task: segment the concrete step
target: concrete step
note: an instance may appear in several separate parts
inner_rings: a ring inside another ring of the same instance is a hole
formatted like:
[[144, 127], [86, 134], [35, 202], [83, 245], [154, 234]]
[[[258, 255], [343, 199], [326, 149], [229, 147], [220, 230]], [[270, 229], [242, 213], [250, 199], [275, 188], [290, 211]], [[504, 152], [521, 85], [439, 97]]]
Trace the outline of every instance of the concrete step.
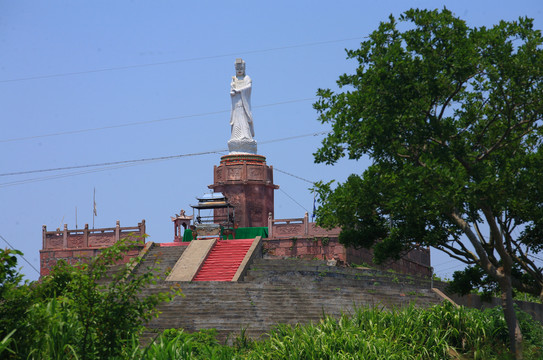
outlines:
[[[170, 287], [179, 285], [184, 296], [177, 297], [170, 302], [159, 305], [160, 316], [147, 324], [150, 332], [168, 328], [182, 328], [189, 332], [213, 328], [217, 329], [220, 340], [232, 339], [239, 335], [242, 329], [246, 329], [246, 335], [255, 338], [261, 337], [279, 323], [294, 324], [316, 323], [326, 314], [337, 317], [344, 313], [352, 313], [355, 307], [368, 306], [389, 309], [407, 306], [412, 303], [422, 307], [427, 307], [441, 302], [441, 299], [430, 290], [430, 284], [426, 279], [369, 269], [358, 269], [327, 266], [324, 261], [281, 260], [273, 259], [256, 259], [250, 267], [243, 282], [215, 281], [174, 282], [159, 281], [146, 287], [140, 296], [169, 291]], [[167, 271], [167, 266], [173, 266], [186, 247], [164, 248], [156, 248], [152, 247], [135, 272], [148, 271], [149, 267], [158, 266], [160, 271]], [[228, 254], [216, 261], [212, 256], [210, 261], [234, 268], [229, 259], [233, 254]]]
[[254, 240], [250, 239], [248, 240], [221, 240], [216, 242], [216, 243], [208, 255], [201, 268], [192, 281], [231, 281], [236, 273], [246, 254]]
[[[183, 328], [188, 331], [195, 331], [199, 329], [214, 328], [218, 330], [221, 339], [238, 334], [242, 328], [252, 330], [246, 334], [255, 338], [267, 332], [278, 323], [301, 323], [318, 322], [324, 314], [339, 316], [343, 313], [353, 312], [355, 306], [375, 306], [389, 308], [406, 306], [412, 303], [426, 307], [440, 302], [439, 298], [427, 289], [405, 295], [394, 289], [383, 290], [379, 293], [372, 293], [360, 287], [344, 287], [336, 288], [320, 284], [301, 287], [285, 284], [197, 282], [180, 284], [185, 297], [178, 297], [169, 303], [160, 305], [159, 310], [163, 313], [147, 325], [152, 328], [168, 327]], [[161, 291], [160, 286], [148, 291], [151, 292]]]
[[316, 281], [325, 281], [330, 280], [335, 282], [339, 279], [361, 281], [366, 281], [368, 285], [375, 283], [382, 285], [396, 287], [402, 285], [406, 286], [427, 287], [431, 287], [431, 282], [429, 278], [420, 277], [391, 272], [384, 272], [378, 270], [328, 266], [322, 261], [317, 260], [313, 261], [270, 259], [256, 259], [250, 267], [244, 279], [246, 281], [284, 282], [303, 281], [307, 281], [309, 277]]
[[145, 255], [140, 263], [134, 270], [133, 273], [139, 275], [145, 272], [152, 271], [156, 274], [165, 277], [171, 270], [186, 248], [186, 246], [168, 246], [164, 247], [154, 244]]

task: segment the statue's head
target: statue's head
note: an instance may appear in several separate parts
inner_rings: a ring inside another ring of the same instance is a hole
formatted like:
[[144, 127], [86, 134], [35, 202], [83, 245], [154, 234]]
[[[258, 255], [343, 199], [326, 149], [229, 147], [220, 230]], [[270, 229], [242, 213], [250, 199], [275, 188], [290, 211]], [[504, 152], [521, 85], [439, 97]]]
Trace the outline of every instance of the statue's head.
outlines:
[[237, 58], [235, 62], [235, 66], [236, 74], [237, 77], [241, 77], [245, 76], [245, 63], [241, 58]]

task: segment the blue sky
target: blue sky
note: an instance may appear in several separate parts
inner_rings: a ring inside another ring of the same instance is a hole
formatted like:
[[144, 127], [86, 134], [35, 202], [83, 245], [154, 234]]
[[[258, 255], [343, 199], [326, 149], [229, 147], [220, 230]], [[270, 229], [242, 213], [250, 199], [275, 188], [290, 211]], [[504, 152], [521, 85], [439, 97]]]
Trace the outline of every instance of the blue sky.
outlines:
[[[312, 181], [337, 179], [342, 182], [350, 173], [361, 173], [369, 163], [362, 161], [342, 161], [334, 166], [313, 164], [313, 154], [320, 143], [327, 128], [319, 123], [312, 106], [317, 88], [334, 88], [338, 75], [355, 70], [356, 63], [346, 60], [344, 49], [356, 48], [390, 13], [397, 15], [411, 7], [435, 9], [445, 6], [474, 26], [490, 26], [502, 19], [515, 21], [520, 15], [535, 18], [535, 28], [543, 29], [543, 4], [539, 1], [278, 1], [269, 2], [243, 1], [50, 1], [0, 0], [0, 174], [224, 150], [230, 135], [229, 118], [230, 101], [229, 89], [235, 58], [243, 57], [253, 82], [252, 100], [258, 153], [267, 157], [267, 163], [275, 168], [274, 181], [282, 188], [275, 193], [275, 218], [300, 217], [312, 208], [313, 196], [308, 189], [310, 184], [278, 170]], [[219, 164], [221, 152], [156, 161], [120, 168], [98, 167], [0, 177], [0, 236], [22, 251], [34, 267], [38, 268], [42, 225], [55, 229], [65, 223], [72, 229], [77, 225], [92, 224], [93, 189], [96, 188], [97, 213], [95, 227], [113, 227], [118, 219], [122, 226], [132, 226], [145, 218], [151, 241], [166, 242], [173, 240], [173, 227], [170, 218], [181, 209], [191, 212], [190, 207], [213, 180], [213, 166]], [[433, 251], [433, 264], [439, 276], [448, 277], [462, 266]], [[22, 270], [29, 280], [39, 277], [30, 266], [21, 260]], [[0, 238], [0, 247], [8, 246]]]

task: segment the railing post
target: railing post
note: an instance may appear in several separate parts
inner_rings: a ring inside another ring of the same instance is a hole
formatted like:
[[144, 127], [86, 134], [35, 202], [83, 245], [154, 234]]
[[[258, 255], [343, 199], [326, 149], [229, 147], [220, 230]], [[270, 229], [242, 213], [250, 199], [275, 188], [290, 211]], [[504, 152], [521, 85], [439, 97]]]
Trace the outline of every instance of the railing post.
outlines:
[[42, 249], [45, 249], [46, 247], [46, 225], [42, 225]]
[[89, 226], [87, 222], [84, 227], [84, 239], [85, 247], [89, 248]]
[[273, 238], [273, 223], [272, 212], [269, 212], [268, 219], [268, 238]]
[[67, 244], [67, 239], [68, 233], [67, 224], [64, 224], [63, 239], [63, 248], [67, 248], [68, 247]]
[[118, 242], [120, 239], [120, 221], [118, 220], [116, 221], [115, 236], [115, 242]]
[[[141, 223], [139, 224], [140, 230], [141, 237], [142, 235], [143, 237], [146, 233], [146, 226], [145, 219], [142, 219]], [[145, 242], [145, 239], [142, 240]]]

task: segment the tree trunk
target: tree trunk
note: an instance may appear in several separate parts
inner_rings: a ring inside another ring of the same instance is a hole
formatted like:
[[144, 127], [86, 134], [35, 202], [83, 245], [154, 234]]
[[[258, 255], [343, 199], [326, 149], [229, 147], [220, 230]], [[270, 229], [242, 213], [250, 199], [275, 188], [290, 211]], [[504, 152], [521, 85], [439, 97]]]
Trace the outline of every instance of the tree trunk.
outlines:
[[511, 278], [507, 275], [502, 283], [501, 281], [500, 285], [502, 292], [502, 305], [508, 329], [510, 342], [511, 352], [515, 357], [515, 359], [519, 360], [523, 358], [522, 349], [523, 338], [517, 317], [514, 308], [514, 302], [512, 292]]

